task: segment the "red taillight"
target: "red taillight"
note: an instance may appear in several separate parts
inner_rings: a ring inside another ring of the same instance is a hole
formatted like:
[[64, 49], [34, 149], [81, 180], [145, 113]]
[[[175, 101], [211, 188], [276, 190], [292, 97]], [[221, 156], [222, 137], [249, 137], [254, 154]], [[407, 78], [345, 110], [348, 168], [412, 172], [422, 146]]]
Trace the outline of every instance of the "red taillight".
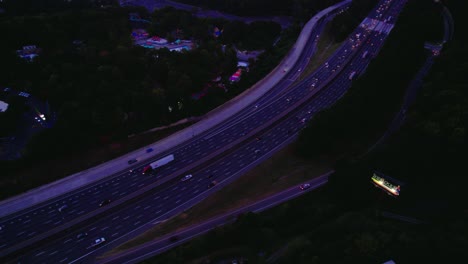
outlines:
[[142, 173], [145, 174], [145, 172], [149, 170], [151, 167], [150, 166], [146, 166], [146, 168], [145, 166]]

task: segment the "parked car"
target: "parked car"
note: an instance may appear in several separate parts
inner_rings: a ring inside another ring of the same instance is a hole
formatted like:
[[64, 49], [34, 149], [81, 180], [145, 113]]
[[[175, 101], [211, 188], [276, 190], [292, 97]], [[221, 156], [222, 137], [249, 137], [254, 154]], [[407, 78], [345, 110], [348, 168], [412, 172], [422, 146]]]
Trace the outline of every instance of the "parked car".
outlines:
[[186, 175], [180, 180], [182, 181], [186, 181], [191, 179], [192, 177], [192, 175], [190, 174]]

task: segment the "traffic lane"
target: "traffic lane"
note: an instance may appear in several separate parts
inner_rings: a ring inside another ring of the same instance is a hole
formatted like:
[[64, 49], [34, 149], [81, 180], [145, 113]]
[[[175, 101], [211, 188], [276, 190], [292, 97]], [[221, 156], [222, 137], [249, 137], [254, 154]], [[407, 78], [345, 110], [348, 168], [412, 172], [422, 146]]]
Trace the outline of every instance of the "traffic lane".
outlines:
[[[106, 227], [102, 228], [101, 227], [101, 231], [106, 230]], [[247, 148], [248, 151], [251, 151], [251, 149]], [[223, 166], [225, 165], [221, 163], [220, 165]], [[176, 197], [176, 199], [179, 198], [181, 197]], [[51, 254], [55, 252], [54, 250]], [[216, 170], [213, 171], [216, 172]], [[177, 204], [177, 201], [176, 202]], [[171, 207], [172, 209], [172, 206]]]
[[[302, 183], [303, 184], [307, 183], [311, 185], [309, 189], [301, 190], [298, 185], [282, 191], [247, 206], [233, 210], [222, 215], [214, 217], [200, 224], [187, 227], [180, 231], [165, 235], [157, 239], [147, 243], [137, 248], [129, 250], [123, 253], [113, 257], [100, 260], [96, 260], [98, 264], [109, 263], [118, 261], [120, 263], [136, 263], [136, 261], [141, 261], [147, 258], [161, 253], [171, 248], [179, 245], [214, 228], [232, 221], [242, 214], [249, 212], [258, 212], [274, 206], [317, 188], [325, 184], [328, 180], [328, 175], [332, 173], [331, 172], [309, 181]], [[174, 241], [173, 237], [178, 239]]]
[[[50, 253], [48, 255], [49, 259], [52, 255], [53, 256], [57, 254], [56, 252], [58, 250], [54, 250], [56, 251], [53, 251]], [[104, 231], [108, 229], [107, 226], [99, 229], [102, 231]], [[91, 232], [92, 231], [96, 229], [97, 228], [92, 228]], [[135, 223], [137, 224], [134, 223], [134, 225], [138, 224], [140, 222]], [[180, 197], [175, 197], [178, 198]], [[223, 165], [222, 163], [221, 165]], [[42, 252], [41, 250], [40, 252]]]
[[[57, 250], [53, 251], [47, 254], [44, 254], [44, 256], [46, 256], [50, 257], [57, 254], [55, 251]], [[107, 232], [106, 226], [102, 227], [100, 227], [101, 231], [102, 231], [106, 230]], [[92, 227], [89, 231], [89, 232], [93, 232], [91, 231], [98, 229], [95, 227], [93, 229]], [[216, 170], [212, 170], [215, 172], [216, 172]], [[241, 166], [243, 166], [242, 163]], [[42, 252], [42, 251], [43, 250], [39, 251]], [[224, 165], [223, 163], [222, 165]], [[177, 196], [176, 198], [178, 198]]]
[[[315, 27], [310, 36], [308, 41], [309, 45], [306, 45], [302, 55], [297, 63], [293, 67], [292, 71], [288, 71], [285, 77], [272, 89], [258, 100], [248, 106], [238, 114], [227, 122], [222, 124], [222, 126], [217, 127], [209, 134], [217, 134], [219, 130], [223, 130], [227, 127], [231, 126], [243, 119], [251, 115], [252, 111], [256, 110], [259, 105], [261, 107], [265, 104], [274, 100], [276, 95], [284, 91], [292, 82], [291, 78], [294, 73], [299, 69], [303, 69], [309, 61], [305, 58], [312, 56], [316, 48], [316, 44], [314, 40], [315, 36], [319, 34], [323, 29], [325, 25], [325, 21], [322, 19], [320, 23]], [[209, 135], [206, 137], [210, 137]]]
[[[96, 197], [90, 197], [89, 195], [92, 191], [93, 190], [88, 190], [88, 200], [81, 203], [81, 204], [98, 203], [97, 199], [102, 196], [101, 195], [99, 190], [96, 189], [101, 188], [105, 186], [96, 186], [98, 187], [94, 189], [93, 195]], [[66, 210], [69, 212], [64, 215], [67, 216], [72, 212], [78, 211], [79, 212], [78, 216], [79, 214], [83, 214], [87, 211], [84, 211], [79, 208], [76, 208], [72, 210]], [[146, 183], [140, 183], [138, 184], [134, 183], [130, 185], [131, 187], [136, 186], [135, 190], [136, 189], [137, 189], [145, 184]], [[111, 189], [112, 193], [117, 193], [121, 194], [118, 196], [123, 196], [121, 195], [126, 193], [125, 192], [123, 193], [118, 190], [112, 190]], [[53, 224], [58, 225], [62, 223], [62, 221], [55, 221]], [[111, 186], [114, 187], [120, 183], [118, 182], [114, 184]], [[64, 204], [57, 205], [56, 203], [56, 207], [62, 206]], [[49, 212], [51, 208], [49, 206]], [[52, 215], [53, 218], [56, 215]], [[117, 182], [119, 179], [118, 177]], [[43, 221], [46, 222], [48, 221]]]

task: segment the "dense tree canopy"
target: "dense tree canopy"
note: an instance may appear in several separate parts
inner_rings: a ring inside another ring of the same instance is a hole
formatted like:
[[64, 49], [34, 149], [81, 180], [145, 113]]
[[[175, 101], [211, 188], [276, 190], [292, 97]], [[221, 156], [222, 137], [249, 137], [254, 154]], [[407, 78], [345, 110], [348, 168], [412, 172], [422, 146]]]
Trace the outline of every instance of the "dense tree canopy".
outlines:
[[259, 0], [235, 0], [237, 1], [227, 0], [216, 1], [208, 0], [180, 0], [178, 1], [196, 6], [225, 11], [225, 12], [243, 16], [271, 16], [276, 15], [293, 16], [297, 19], [301, 20], [310, 18], [310, 16], [327, 7], [328, 7], [340, 1], [338, 0]]

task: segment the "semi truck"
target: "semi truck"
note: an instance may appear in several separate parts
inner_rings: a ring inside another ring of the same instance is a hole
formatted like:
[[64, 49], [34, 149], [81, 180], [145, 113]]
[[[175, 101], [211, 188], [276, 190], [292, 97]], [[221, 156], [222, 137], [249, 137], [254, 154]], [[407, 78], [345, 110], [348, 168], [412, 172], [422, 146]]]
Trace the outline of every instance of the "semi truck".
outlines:
[[141, 173], [145, 174], [148, 171], [154, 169], [155, 169], [164, 165], [165, 165], [170, 162], [174, 160], [174, 156], [175, 155], [171, 154], [156, 161], [151, 163], [147, 166], [143, 168], [143, 172]]

